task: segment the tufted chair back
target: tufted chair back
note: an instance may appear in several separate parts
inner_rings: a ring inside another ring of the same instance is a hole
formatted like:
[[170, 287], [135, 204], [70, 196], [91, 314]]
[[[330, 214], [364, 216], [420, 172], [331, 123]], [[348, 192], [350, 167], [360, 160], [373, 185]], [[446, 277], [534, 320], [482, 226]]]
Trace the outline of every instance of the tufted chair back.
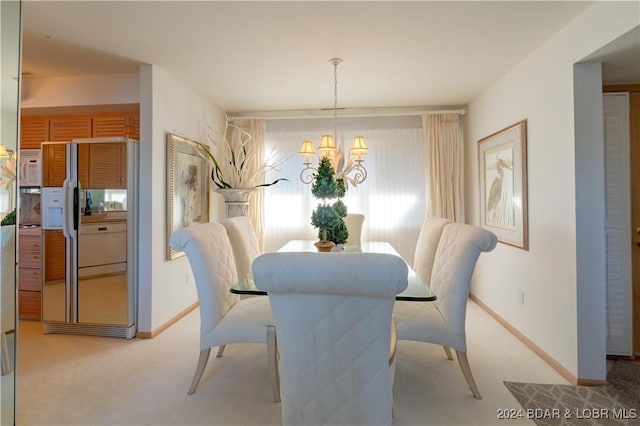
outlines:
[[258, 239], [252, 224], [249, 218], [245, 216], [239, 216], [224, 219], [220, 222], [226, 229], [231, 245], [236, 264], [237, 274], [239, 279], [243, 279], [252, 273], [251, 266], [253, 261], [261, 252]]
[[253, 272], [257, 287], [268, 292], [276, 324], [280, 361], [283, 425], [380, 425], [391, 424], [392, 400], [392, 369], [389, 362], [391, 337], [392, 313], [396, 294], [402, 292], [407, 286], [408, 269], [404, 260], [394, 255], [366, 253], [312, 253], [293, 252], [264, 254], [254, 261]]
[[364, 214], [354, 213], [350, 213], [343, 218], [349, 234], [348, 239], [348, 243], [352, 243], [361, 244], [361, 236], [363, 223], [365, 219]]
[[206, 341], [205, 337], [223, 317], [231, 307], [237, 303], [240, 297], [235, 294], [230, 293], [230, 288], [237, 280], [237, 276], [233, 253], [225, 229], [221, 224], [212, 222], [192, 225], [175, 231], [170, 238], [170, 244], [173, 249], [184, 251], [188, 258], [194, 277], [200, 305], [201, 327], [201, 345]]
[[433, 217], [428, 217], [423, 221], [417, 242], [414, 257], [413, 269], [425, 284], [429, 285], [437, 248], [441, 237], [442, 232], [446, 225], [452, 223], [452, 220], [443, 218]]
[[494, 234], [484, 229], [470, 225], [458, 223], [449, 223], [443, 230], [435, 257], [431, 279], [431, 287], [437, 296], [435, 303], [449, 327], [451, 333], [456, 337], [448, 345], [460, 351], [466, 351], [465, 324], [467, 299], [469, 294], [471, 278], [478, 258], [481, 253], [493, 250], [498, 242]]

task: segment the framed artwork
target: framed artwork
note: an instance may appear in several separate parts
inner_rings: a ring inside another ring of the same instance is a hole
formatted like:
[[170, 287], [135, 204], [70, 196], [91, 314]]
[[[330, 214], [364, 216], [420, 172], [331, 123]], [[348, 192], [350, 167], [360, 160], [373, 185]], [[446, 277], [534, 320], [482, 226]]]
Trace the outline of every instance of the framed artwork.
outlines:
[[499, 242], [528, 250], [527, 197], [527, 140], [526, 119], [478, 141], [478, 154], [480, 181], [480, 213], [481, 227], [489, 230], [496, 234]]
[[167, 133], [166, 141], [167, 153], [167, 219], [166, 252], [168, 261], [184, 255], [184, 252], [178, 252], [170, 248], [169, 241], [171, 234], [178, 229], [189, 226], [193, 224], [209, 222], [209, 181], [208, 177], [209, 165], [208, 161], [200, 155], [194, 146], [194, 142], [178, 135]]

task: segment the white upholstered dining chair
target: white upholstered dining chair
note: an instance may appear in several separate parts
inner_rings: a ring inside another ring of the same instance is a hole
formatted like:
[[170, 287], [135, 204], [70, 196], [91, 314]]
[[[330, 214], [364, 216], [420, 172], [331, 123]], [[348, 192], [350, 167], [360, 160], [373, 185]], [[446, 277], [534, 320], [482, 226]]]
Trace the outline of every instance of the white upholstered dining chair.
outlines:
[[471, 279], [478, 258], [481, 253], [493, 250], [497, 242], [496, 236], [487, 230], [466, 224], [450, 223], [445, 226], [437, 249], [430, 281], [431, 288], [437, 296], [437, 300], [433, 302], [420, 302], [398, 301], [394, 308], [394, 316], [397, 326], [397, 340], [411, 340], [443, 345], [449, 359], [453, 359], [450, 348], [454, 348], [464, 376], [475, 398], [482, 399], [472, 375], [467, 356], [466, 333], [465, 327], [466, 311]]
[[426, 217], [423, 221], [418, 238], [414, 255], [413, 269], [423, 282], [427, 285], [429, 285], [434, 262], [437, 249], [444, 227], [452, 222], [452, 220], [438, 217]]
[[400, 257], [386, 254], [362, 253], [280, 253], [261, 254], [253, 263], [253, 273], [257, 288], [267, 291], [276, 321], [280, 363], [283, 425], [391, 425], [393, 398], [392, 394], [393, 364], [390, 360], [392, 312], [396, 294], [402, 292], [407, 286], [408, 266]]
[[258, 297], [242, 299], [237, 295], [230, 293], [230, 288], [238, 280], [233, 254], [225, 228], [220, 223], [203, 223], [176, 230], [170, 237], [170, 244], [173, 249], [185, 252], [192, 269], [198, 294], [200, 317], [200, 355], [194, 376], [188, 394], [194, 394], [206, 366], [212, 347], [219, 346], [218, 357], [222, 356], [225, 345], [236, 343], [260, 343], [267, 344], [267, 359], [272, 390], [275, 401], [279, 401], [279, 383], [276, 359], [276, 348], [274, 321], [269, 302], [266, 297]]
[[225, 227], [231, 245], [235, 261], [237, 271], [238, 279], [243, 280], [251, 277], [251, 266], [254, 259], [261, 254], [260, 245], [251, 220], [245, 216], [238, 216], [224, 219], [219, 222]]
[[358, 213], [349, 213], [344, 217], [344, 221], [348, 231], [348, 237], [347, 242], [352, 243], [361, 244], [361, 236], [363, 224], [366, 215]]

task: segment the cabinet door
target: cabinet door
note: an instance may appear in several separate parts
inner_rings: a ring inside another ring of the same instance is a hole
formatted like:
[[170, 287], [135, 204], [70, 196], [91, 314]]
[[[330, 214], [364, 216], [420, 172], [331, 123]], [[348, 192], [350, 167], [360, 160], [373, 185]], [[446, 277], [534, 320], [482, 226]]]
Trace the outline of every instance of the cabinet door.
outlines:
[[63, 184], [66, 177], [66, 144], [44, 144], [42, 147], [43, 173], [43, 187], [61, 187]]
[[92, 137], [123, 137], [131, 139], [139, 140], [139, 113], [110, 114], [92, 116], [93, 126]]
[[41, 237], [38, 235], [24, 235], [19, 232], [19, 267], [24, 268], [41, 269]]
[[44, 245], [45, 249], [44, 254], [44, 269], [45, 281], [64, 280], [65, 278], [65, 246], [66, 240], [62, 232], [57, 230], [48, 230], [44, 232]]
[[92, 135], [92, 121], [90, 117], [67, 117], [65, 118], [51, 118], [49, 124], [49, 135], [50, 141], [69, 141], [78, 138], [90, 138]]
[[127, 133], [127, 115], [121, 115], [93, 116], [93, 137], [108, 137], [112, 136], [117, 137], [125, 137]]
[[42, 142], [49, 140], [49, 123], [48, 119], [40, 117], [23, 117], [21, 120], [20, 149], [40, 149]]
[[36, 269], [26, 268], [19, 268], [19, 290], [31, 291], [35, 291], [40, 292], [42, 285], [42, 277], [40, 268]]
[[127, 138], [139, 141], [140, 139], [140, 118], [138, 113], [132, 114], [127, 117], [127, 132], [126, 136]]
[[34, 320], [39, 321], [41, 318], [41, 293], [37, 291], [25, 291], [19, 290], [18, 315], [20, 320]]
[[95, 189], [109, 189], [126, 188], [126, 145], [123, 143], [96, 143], [90, 145], [89, 164], [89, 187]]
[[90, 183], [89, 174], [89, 154], [90, 156], [89, 144], [78, 144], [78, 176], [80, 184], [82, 188], [88, 188]]

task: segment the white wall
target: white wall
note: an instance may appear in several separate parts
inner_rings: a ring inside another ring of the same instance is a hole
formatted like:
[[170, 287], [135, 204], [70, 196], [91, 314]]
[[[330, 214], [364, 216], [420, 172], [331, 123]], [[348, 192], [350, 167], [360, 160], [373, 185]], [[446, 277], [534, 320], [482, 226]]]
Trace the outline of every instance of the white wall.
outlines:
[[37, 78], [27, 78], [23, 79], [21, 91], [21, 108], [72, 107], [86, 105], [102, 105], [135, 104], [140, 103], [139, 74], [111, 74], [109, 75], [73, 76], [65, 77]]
[[[146, 65], [141, 67], [140, 80], [141, 147], [140, 156], [140, 246], [138, 331], [151, 332], [159, 328], [197, 300], [197, 296], [189, 263], [185, 256], [170, 261], [166, 260], [166, 234], [167, 230], [166, 209], [166, 132], [174, 133], [197, 141], [208, 142], [206, 137], [208, 125], [220, 132], [225, 123], [224, 112], [182, 83], [158, 66]], [[220, 220], [220, 197], [212, 196], [211, 220]]]
[[577, 297], [578, 371], [581, 377], [606, 377], [606, 364], [601, 360], [606, 351], [607, 342], [606, 288], [605, 187], [604, 128], [603, 122], [602, 63], [581, 63], [574, 66], [574, 118], [575, 140], [576, 223]]
[[[586, 271], [579, 271], [576, 256], [576, 186], [574, 116], [574, 86], [573, 65], [594, 51], [638, 25], [639, 8], [637, 2], [597, 2], [470, 103], [465, 121], [466, 219], [467, 223], [480, 224], [477, 155], [477, 140], [527, 118], [528, 139], [529, 252], [501, 244], [493, 252], [481, 256], [476, 269], [472, 291], [479, 299], [516, 328], [576, 377], [583, 379], [604, 379], [603, 326], [593, 330], [591, 335], [592, 343], [583, 342], [588, 337], [578, 333], [578, 319], [590, 318], [592, 309], [600, 322], [605, 300], [594, 300], [595, 286], [604, 286], [604, 276], [584, 284], [593, 290], [585, 301], [592, 304], [578, 306], [578, 277]], [[603, 193], [595, 187], [594, 201], [582, 200], [579, 209], [601, 209]], [[589, 362], [579, 362], [578, 348], [583, 356], [590, 352]], [[519, 291], [525, 292], [524, 305], [519, 302]], [[599, 264], [592, 266], [598, 274], [601, 270]], [[594, 250], [604, 252], [604, 247], [596, 246]], [[604, 263], [603, 257], [595, 263]]]

